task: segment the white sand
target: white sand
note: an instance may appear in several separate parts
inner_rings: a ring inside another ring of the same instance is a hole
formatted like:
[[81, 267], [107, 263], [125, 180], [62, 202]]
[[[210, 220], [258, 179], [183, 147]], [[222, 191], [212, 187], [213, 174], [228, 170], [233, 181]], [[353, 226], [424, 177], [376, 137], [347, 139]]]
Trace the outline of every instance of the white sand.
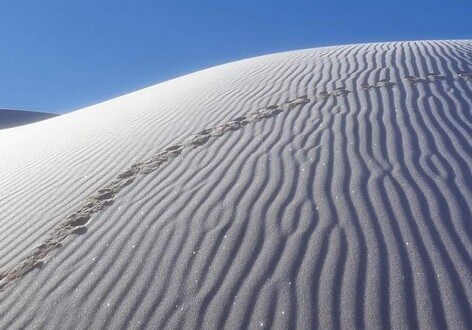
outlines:
[[223, 65], [173, 80], [79, 111], [23, 127], [0, 131], [0, 329], [42, 328], [50, 329], [183, 328], [333, 328], [468, 328], [472, 323], [472, 41], [437, 41], [368, 44], [320, 48], [270, 55]]

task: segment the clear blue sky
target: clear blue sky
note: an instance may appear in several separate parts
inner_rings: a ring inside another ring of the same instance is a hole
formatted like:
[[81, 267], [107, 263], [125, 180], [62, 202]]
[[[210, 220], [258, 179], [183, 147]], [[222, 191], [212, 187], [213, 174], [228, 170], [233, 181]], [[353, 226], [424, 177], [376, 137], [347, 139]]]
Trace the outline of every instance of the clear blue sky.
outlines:
[[162, 1], [158, 0], [29, 0], [15, 1], [0, 2], [0, 107], [62, 113], [90, 105], [194, 71], [236, 60], [280, 51], [329, 45], [383, 41], [431, 39], [472, 39], [472, 0], [466, 0], [356, 0], [325, 0], [321, 1], [267, 0]]

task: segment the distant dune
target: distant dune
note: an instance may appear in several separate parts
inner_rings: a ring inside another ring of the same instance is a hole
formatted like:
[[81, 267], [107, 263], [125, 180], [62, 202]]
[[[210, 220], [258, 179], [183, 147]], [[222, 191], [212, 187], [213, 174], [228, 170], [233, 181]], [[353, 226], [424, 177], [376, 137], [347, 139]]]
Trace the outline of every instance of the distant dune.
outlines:
[[253, 328], [300, 329], [379, 329], [383, 328], [464, 329], [472, 326], [472, 40], [397, 42], [339, 46], [293, 51], [254, 58], [207, 69], [44, 122], [0, 133], [0, 329], [194, 329]]
[[13, 110], [0, 109], [0, 129], [9, 128], [24, 125], [43, 120], [57, 116], [56, 114], [29, 111]]

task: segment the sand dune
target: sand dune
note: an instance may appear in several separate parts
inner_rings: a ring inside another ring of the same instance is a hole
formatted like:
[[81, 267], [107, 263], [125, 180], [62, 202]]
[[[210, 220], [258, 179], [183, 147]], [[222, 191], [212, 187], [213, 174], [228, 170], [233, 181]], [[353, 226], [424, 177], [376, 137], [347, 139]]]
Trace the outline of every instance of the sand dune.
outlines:
[[4, 129], [28, 124], [47, 119], [57, 116], [56, 114], [52, 114], [48, 113], [27, 111], [15, 110], [0, 109], [0, 129]]
[[29, 126], [0, 132], [0, 329], [42, 328], [77, 329], [130, 328], [281, 328], [370, 328], [469, 328], [472, 320], [472, 40], [364, 44], [321, 48], [275, 54], [227, 64], [175, 79], [89, 108]]

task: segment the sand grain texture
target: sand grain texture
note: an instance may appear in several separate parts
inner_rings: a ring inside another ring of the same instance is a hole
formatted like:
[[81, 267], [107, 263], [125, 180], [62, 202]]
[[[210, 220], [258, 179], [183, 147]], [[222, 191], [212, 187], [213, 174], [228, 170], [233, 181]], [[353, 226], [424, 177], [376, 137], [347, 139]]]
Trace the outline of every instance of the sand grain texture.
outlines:
[[472, 321], [472, 44], [469, 40], [384, 43], [328, 47], [282, 53], [235, 62], [188, 75], [69, 114], [32, 125], [0, 132], [0, 329], [42, 328], [49, 329], [272, 328], [375, 329], [382, 328], [467, 329]]

